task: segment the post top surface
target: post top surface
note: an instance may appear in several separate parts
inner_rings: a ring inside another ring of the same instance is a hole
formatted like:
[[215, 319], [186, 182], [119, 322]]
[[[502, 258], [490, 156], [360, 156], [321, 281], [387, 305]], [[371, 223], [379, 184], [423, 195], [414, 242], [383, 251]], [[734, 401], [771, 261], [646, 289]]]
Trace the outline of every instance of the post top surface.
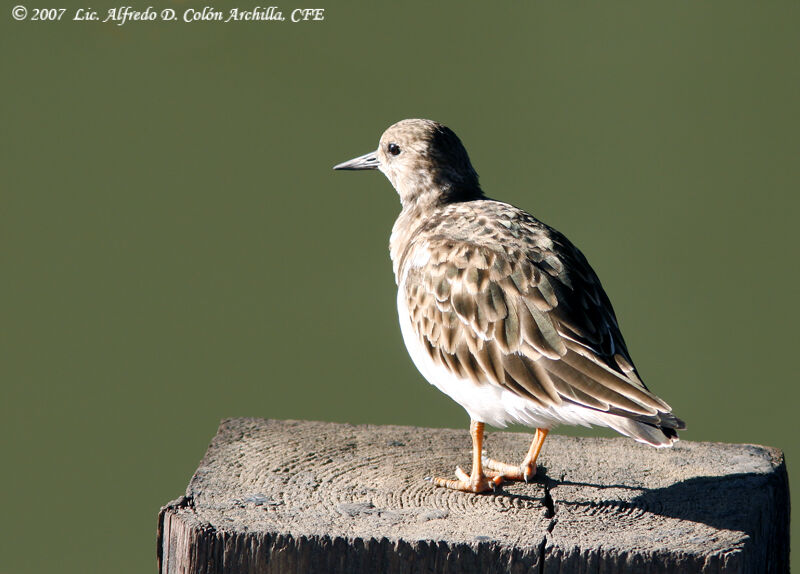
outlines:
[[[628, 439], [577, 438], [551, 435], [544, 445], [536, 484], [508, 483], [500, 493], [477, 495], [437, 488], [422, 479], [433, 474], [450, 477], [456, 464], [468, 464], [470, 442], [467, 430], [433, 429], [399, 426], [353, 425], [321, 422], [241, 418], [223, 420], [187, 490], [188, 503], [174, 509], [187, 520], [219, 530], [331, 537], [480, 544], [488, 543], [517, 548], [535, 548], [543, 543], [564, 548], [617, 548], [621, 551], [714, 555], [745, 546], [760, 512], [758, 500], [784, 461], [780, 450], [762, 446], [681, 441], [672, 449], [654, 449]], [[484, 445], [494, 459], [518, 463], [527, 449], [531, 434], [490, 432]]]

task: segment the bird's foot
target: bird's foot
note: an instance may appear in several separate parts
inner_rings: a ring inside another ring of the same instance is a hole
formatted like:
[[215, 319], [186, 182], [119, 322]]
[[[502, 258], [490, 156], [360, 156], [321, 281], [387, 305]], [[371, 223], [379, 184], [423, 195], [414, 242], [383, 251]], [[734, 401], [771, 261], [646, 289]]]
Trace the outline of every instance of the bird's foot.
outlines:
[[537, 468], [535, 463], [524, 463], [520, 465], [513, 465], [494, 460], [490, 458], [485, 458], [484, 465], [488, 475], [492, 470], [491, 474], [508, 480], [523, 481], [527, 483], [533, 482]]
[[503, 480], [501, 476], [494, 473], [490, 477], [483, 473], [476, 476], [468, 476], [460, 467], [456, 467], [455, 472], [457, 479], [448, 479], [437, 477], [427, 477], [426, 480], [437, 486], [467, 492], [478, 493], [494, 491], [502, 484]]

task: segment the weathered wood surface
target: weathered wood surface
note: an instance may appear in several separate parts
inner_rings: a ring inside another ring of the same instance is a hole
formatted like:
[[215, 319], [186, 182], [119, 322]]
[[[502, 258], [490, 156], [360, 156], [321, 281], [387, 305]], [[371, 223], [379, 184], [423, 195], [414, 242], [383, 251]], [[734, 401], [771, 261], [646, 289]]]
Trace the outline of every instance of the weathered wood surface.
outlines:
[[[545, 443], [536, 484], [508, 483], [499, 494], [477, 495], [438, 489], [422, 479], [431, 474], [450, 476], [456, 464], [469, 468], [470, 442], [467, 430], [432, 429], [252, 419], [225, 419], [183, 496], [163, 507], [159, 516], [159, 562], [162, 573], [292, 573], [296, 572], [371, 573], [429, 572], [640, 573], [737, 573], [788, 572], [789, 518], [788, 480], [782, 453], [776, 449], [752, 445], [681, 442], [672, 449], [657, 450], [626, 439], [586, 439], [550, 435]], [[527, 452], [530, 434], [490, 432], [485, 446], [494, 458], [516, 462]]]

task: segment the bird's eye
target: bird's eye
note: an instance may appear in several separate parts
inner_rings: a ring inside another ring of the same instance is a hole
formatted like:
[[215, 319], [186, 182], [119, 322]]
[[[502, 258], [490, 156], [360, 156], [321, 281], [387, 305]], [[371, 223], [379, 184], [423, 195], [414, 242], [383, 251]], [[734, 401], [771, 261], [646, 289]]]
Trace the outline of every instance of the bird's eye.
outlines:
[[392, 155], [395, 156], [399, 155], [401, 151], [399, 147], [396, 143], [389, 143], [387, 147], [387, 151]]

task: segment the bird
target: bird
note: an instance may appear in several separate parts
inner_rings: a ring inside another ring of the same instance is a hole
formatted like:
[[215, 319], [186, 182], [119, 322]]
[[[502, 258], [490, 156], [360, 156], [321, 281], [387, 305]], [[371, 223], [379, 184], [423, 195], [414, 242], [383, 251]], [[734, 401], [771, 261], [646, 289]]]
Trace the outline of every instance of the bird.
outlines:
[[[671, 447], [686, 424], [674, 415], [670, 406], [646, 387], [631, 359], [610, 300], [584, 254], [563, 235], [524, 210], [485, 195], [463, 143], [450, 128], [428, 119], [405, 119], [390, 126], [381, 136], [377, 150], [336, 165], [335, 170], [380, 170], [389, 180], [400, 198], [401, 211], [392, 228], [389, 247], [397, 288], [397, 307], [403, 340], [412, 361], [426, 380], [460, 404], [471, 418], [472, 466], [470, 474], [456, 466], [455, 478], [427, 477], [435, 486], [475, 493], [494, 491], [507, 480], [533, 482], [542, 445], [551, 429], [560, 424], [609, 427], [635, 440], [656, 447]], [[536, 429], [529, 451], [519, 465], [484, 457], [483, 446], [486, 423], [499, 428], [519, 423]]]

